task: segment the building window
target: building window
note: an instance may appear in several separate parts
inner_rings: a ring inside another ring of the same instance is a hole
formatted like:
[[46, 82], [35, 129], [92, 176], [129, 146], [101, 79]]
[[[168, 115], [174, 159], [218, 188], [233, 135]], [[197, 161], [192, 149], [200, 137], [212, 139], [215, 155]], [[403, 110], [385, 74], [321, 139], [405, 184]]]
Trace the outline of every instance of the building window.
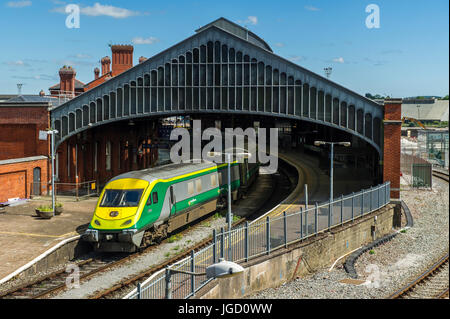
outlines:
[[95, 142], [94, 147], [94, 172], [97, 172], [98, 168], [97, 166], [98, 154], [98, 142]]
[[55, 156], [55, 162], [54, 160], [55, 166], [54, 172], [55, 176], [55, 181], [59, 181], [59, 153], [56, 153]]
[[121, 142], [119, 142], [118, 145], [118, 169], [119, 169], [123, 168], [121, 166]]
[[105, 152], [106, 156], [106, 170], [111, 170], [111, 143], [109, 140], [106, 144]]
[[71, 167], [70, 158], [70, 146], [71, 145], [67, 144], [67, 176], [70, 177], [70, 165]]

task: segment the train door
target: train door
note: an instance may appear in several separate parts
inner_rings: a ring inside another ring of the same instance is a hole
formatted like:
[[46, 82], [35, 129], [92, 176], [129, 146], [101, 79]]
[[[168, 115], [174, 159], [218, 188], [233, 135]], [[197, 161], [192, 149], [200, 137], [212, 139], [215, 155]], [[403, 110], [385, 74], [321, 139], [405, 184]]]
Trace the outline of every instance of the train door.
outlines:
[[171, 185], [169, 191], [170, 189], [170, 212], [172, 213], [174, 210], [176, 213], [176, 198], [173, 185]]

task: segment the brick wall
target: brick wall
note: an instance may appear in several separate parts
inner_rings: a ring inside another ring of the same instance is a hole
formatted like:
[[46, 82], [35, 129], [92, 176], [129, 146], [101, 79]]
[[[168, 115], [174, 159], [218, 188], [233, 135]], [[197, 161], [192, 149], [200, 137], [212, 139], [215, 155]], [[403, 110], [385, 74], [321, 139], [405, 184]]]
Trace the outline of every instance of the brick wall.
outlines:
[[19, 158], [41, 155], [48, 156], [50, 148], [48, 141], [43, 141], [39, 140], [39, 131], [48, 129], [49, 125], [49, 114], [47, 108], [48, 104], [41, 104], [38, 106], [0, 106], [0, 160]]
[[6, 161], [0, 162], [0, 202], [4, 202], [11, 198], [19, 197], [20, 198], [29, 198], [32, 193], [33, 181], [33, 172], [34, 168], [40, 168], [41, 174], [41, 184], [37, 187], [41, 194], [47, 194], [47, 186], [48, 178], [47, 171], [48, 159], [29, 160], [23, 159], [25, 160], [15, 163], [5, 163]]
[[400, 199], [400, 170], [401, 136], [401, 109], [402, 99], [386, 99], [384, 107], [384, 147], [383, 151], [384, 155], [383, 164], [383, 181], [391, 181], [391, 198]]
[[[72, 137], [60, 145], [57, 150], [59, 161], [58, 177], [60, 182], [75, 183], [78, 175], [78, 181], [82, 182], [96, 180], [99, 185], [102, 186], [113, 177], [132, 170], [137, 170], [147, 168], [153, 166], [156, 162], [158, 158], [157, 153], [157, 149], [145, 149], [141, 146], [146, 142], [154, 143], [154, 135], [147, 122], [133, 126], [129, 126], [125, 123], [115, 123], [94, 128]], [[110, 169], [106, 170], [106, 143], [111, 142], [111, 165]], [[97, 170], [95, 170], [95, 145], [97, 142]], [[68, 173], [68, 164], [70, 164], [70, 177]], [[136, 162], [133, 160], [136, 155]]]

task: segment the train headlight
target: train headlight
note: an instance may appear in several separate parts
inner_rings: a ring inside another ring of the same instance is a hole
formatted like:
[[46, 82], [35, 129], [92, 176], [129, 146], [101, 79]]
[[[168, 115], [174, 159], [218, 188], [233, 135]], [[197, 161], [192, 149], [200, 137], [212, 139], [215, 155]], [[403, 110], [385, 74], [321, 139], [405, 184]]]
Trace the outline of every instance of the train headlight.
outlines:
[[132, 220], [130, 219], [121, 224], [121, 226], [125, 226], [131, 224]]
[[94, 223], [99, 226], [101, 226], [101, 224], [98, 220], [94, 220]]

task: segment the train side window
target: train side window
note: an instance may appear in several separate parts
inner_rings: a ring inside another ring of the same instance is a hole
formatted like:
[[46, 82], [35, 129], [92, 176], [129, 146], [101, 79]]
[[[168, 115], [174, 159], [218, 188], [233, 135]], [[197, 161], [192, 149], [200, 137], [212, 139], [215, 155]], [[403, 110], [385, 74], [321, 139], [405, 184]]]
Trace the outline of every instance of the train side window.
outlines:
[[147, 202], [147, 204], [145, 205], [150, 206], [152, 203], [152, 196], [149, 195]]
[[157, 204], [158, 202], [158, 194], [157, 192], [153, 192], [152, 195], [153, 204]]
[[217, 185], [217, 176], [214, 174], [212, 174], [211, 177], [211, 185], [212, 187], [216, 187]]
[[198, 193], [202, 191], [202, 184], [201, 179], [199, 179], [195, 181], [196, 185], [196, 190]]
[[193, 182], [189, 182], [188, 185], [188, 195], [193, 195], [194, 193], [194, 184]]
[[219, 184], [222, 185], [222, 172], [218, 172]]

